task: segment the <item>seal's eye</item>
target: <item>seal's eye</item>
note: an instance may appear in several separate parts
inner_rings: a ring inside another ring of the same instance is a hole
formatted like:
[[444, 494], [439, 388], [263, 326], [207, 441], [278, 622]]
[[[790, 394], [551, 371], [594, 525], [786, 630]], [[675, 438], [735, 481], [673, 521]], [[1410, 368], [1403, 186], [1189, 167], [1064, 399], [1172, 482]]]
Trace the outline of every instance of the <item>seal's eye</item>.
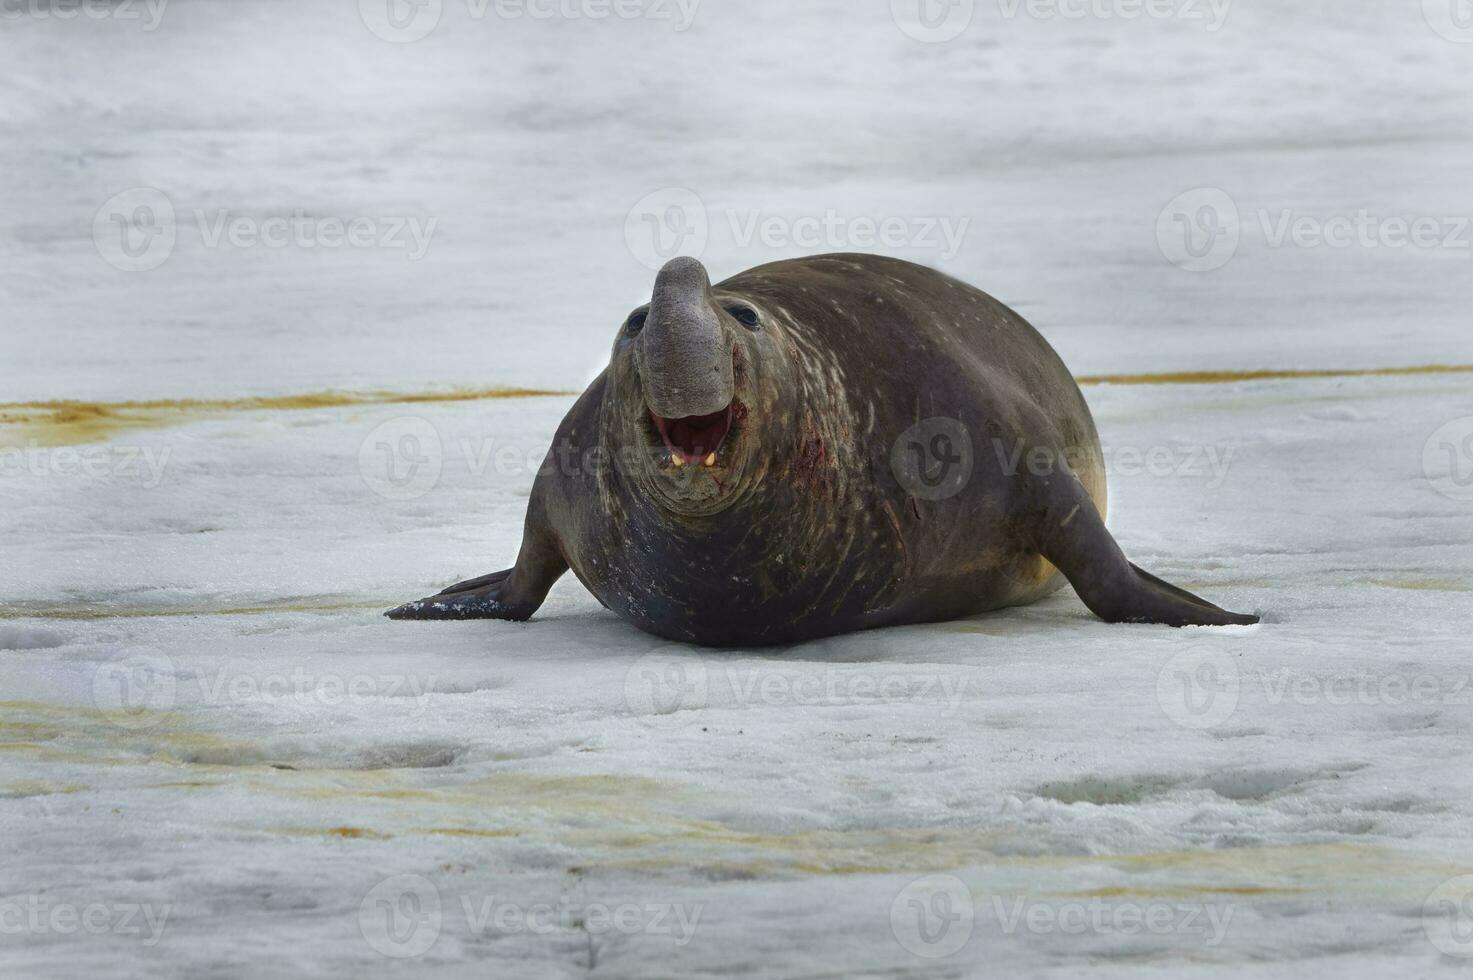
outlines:
[[757, 329], [760, 324], [760, 318], [756, 310], [748, 306], [738, 304], [727, 307], [727, 311], [744, 326], [753, 330]]
[[641, 310], [631, 314], [626, 322], [625, 329], [628, 335], [632, 337], [638, 334], [643, 328], [646, 322], [648, 314], [647, 311]]

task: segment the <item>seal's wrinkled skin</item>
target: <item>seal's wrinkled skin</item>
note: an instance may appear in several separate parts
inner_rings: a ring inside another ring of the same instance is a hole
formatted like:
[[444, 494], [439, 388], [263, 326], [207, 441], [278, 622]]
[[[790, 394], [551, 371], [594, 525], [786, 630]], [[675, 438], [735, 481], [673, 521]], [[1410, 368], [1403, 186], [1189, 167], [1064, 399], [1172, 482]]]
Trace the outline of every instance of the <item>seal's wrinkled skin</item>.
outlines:
[[712, 646], [777, 644], [874, 627], [954, 618], [1038, 600], [1069, 580], [1089, 608], [1104, 620], [1189, 625], [1249, 624], [1257, 617], [1231, 613], [1141, 571], [1126, 559], [1104, 525], [1106, 490], [1102, 456], [1092, 417], [1073, 378], [1047, 342], [1021, 317], [982, 292], [928, 268], [868, 255], [831, 255], [763, 265], [712, 287], [699, 261], [675, 258], [658, 274], [650, 304], [631, 313], [615, 342], [609, 366], [569, 411], [533, 487], [520, 553], [514, 566], [390, 611], [392, 619], [529, 618], [568, 568], [603, 604], [654, 635]]

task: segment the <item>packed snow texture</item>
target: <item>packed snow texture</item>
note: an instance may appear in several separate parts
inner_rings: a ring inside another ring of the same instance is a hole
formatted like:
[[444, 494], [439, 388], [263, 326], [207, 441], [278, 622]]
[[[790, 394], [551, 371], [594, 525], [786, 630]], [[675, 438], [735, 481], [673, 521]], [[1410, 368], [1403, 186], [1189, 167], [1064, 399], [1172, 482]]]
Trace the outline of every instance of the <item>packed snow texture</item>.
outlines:
[[[389, 623], [381, 609], [513, 560], [534, 469], [571, 397], [193, 413], [75, 446], [22, 445], [0, 456], [0, 973], [36, 977], [453, 976], [1420, 976], [1467, 966], [1473, 932], [1473, 383], [1448, 374], [1085, 388], [1110, 459], [1111, 528], [1137, 564], [1263, 623], [1217, 630], [1104, 625], [1067, 589], [1032, 607], [773, 650], [713, 653], [655, 640], [614, 617], [568, 576], [531, 623]], [[577, 390], [597, 368], [622, 317], [649, 292], [636, 203], [672, 187], [694, 191], [709, 222], [702, 255], [715, 277], [801, 253], [862, 247], [862, 220], [901, 219], [912, 238], [884, 251], [940, 267], [995, 294], [1036, 323], [1078, 374], [1377, 367], [1473, 362], [1466, 216], [1473, 215], [1473, 48], [1438, 34], [1437, 3], [1257, 2], [1175, 4], [1179, 17], [1043, 16], [1035, 4], [981, 3], [960, 37], [931, 45], [906, 35], [885, 3], [718, 3], [642, 5], [643, 17], [515, 16], [447, 0], [432, 34], [403, 45], [374, 36], [354, 2], [172, 2], [156, 23], [141, 0], [64, 20], [57, 5], [14, 5], [0, 22], [0, 291], [0, 400], [122, 400], [511, 386]], [[435, 220], [427, 249], [208, 243], [220, 215], [254, 222], [309, 217]], [[159, 268], [130, 272], [109, 265], [93, 221], [110, 197], [139, 186], [165, 193], [177, 213], [177, 243]], [[1157, 224], [1169, 202], [1200, 187], [1226, 192], [1242, 220], [1239, 247], [1218, 269], [1194, 273]], [[1370, 244], [1274, 244], [1285, 215], [1325, 224], [1371, 212]], [[1386, 220], [1433, 218], [1437, 244], [1388, 246]], [[782, 235], [832, 215], [831, 236], [809, 248]], [[917, 223], [966, 230], [954, 251]], [[399, 472], [406, 433], [424, 470]]]

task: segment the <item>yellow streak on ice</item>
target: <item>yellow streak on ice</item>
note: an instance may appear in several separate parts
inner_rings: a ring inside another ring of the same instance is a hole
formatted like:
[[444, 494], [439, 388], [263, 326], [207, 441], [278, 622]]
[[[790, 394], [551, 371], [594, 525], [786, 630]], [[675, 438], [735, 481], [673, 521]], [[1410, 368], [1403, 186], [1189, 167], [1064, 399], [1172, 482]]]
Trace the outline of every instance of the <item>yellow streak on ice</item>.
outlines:
[[1448, 592], [1464, 592], [1473, 591], [1473, 584], [1453, 579], [1428, 578], [1420, 579], [1379, 579], [1365, 578], [1358, 580], [1363, 583], [1387, 588], [1407, 590]]
[[[292, 395], [205, 399], [161, 399], [115, 402], [64, 400], [0, 403], [0, 448], [73, 445], [102, 441], [129, 430], [163, 427], [226, 413], [326, 409], [360, 406], [464, 402], [497, 399], [577, 395], [572, 391], [512, 387], [414, 392], [373, 391], [361, 392], [326, 391]], [[1204, 385], [1249, 381], [1461, 374], [1473, 372], [1473, 365], [1420, 365], [1364, 369], [1263, 369], [1081, 375], [1076, 379], [1080, 385]]]
[[163, 427], [227, 413], [274, 411], [293, 411], [401, 404], [430, 404], [577, 394], [573, 392], [528, 388], [492, 388], [418, 392], [396, 392], [384, 391], [350, 392], [328, 391], [293, 395], [211, 399], [163, 399], [116, 402], [65, 400], [0, 403], [0, 447], [59, 446], [98, 442], [129, 430]]
[[[1108, 900], [1133, 897], [1246, 899], [1303, 892], [1394, 895], [1418, 899], [1439, 882], [1473, 870], [1373, 845], [1334, 843], [1103, 855], [1010, 854], [1019, 844], [1029, 845], [1026, 830], [900, 827], [763, 833], [691, 815], [712, 801], [696, 787], [635, 775], [502, 772], [470, 776], [457, 769], [413, 768], [376, 770], [309, 768], [306, 760], [292, 758], [298, 768], [274, 768], [264, 745], [188, 730], [185, 716], [159, 714], [160, 729], [140, 732], [119, 729], [101, 711], [33, 702], [0, 702], [0, 748], [50, 750], [44, 759], [83, 766], [92, 783], [112, 765], [155, 767], [163, 778], [152, 786], [166, 791], [236, 789], [276, 799], [269, 812], [283, 814], [273, 833], [334, 839], [351, 848], [389, 839], [428, 836], [484, 841], [491, 848], [499, 837], [542, 841], [567, 850], [569, 871], [612, 870], [749, 878], [770, 876], [888, 874], [983, 868], [1000, 875], [999, 890]], [[310, 823], [327, 799], [340, 803], [332, 812], [351, 816], [351, 822], [323, 826]], [[17, 791], [69, 791], [80, 784], [59, 781], [13, 786]], [[193, 778], [177, 778], [181, 763]]]
[[0, 620], [28, 619], [69, 620], [77, 621], [134, 618], [252, 615], [287, 612], [315, 613], [365, 609], [384, 609], [393, 604], [385, 600], [347, 600], [331, 597], [289, 597], [255, 605], [221, 606], [138, 607], [134, 608], [59, 604], [44, 602], [13, 602], [0, 607]]
[[1323, 379], [1331, 378], [1435, 375], [1473, 373], [1473, 365], [1421, 365], [1416, 366], [1358, 369], [1266, 369], [1211, 371], [1189, 371], [1158, 373], [1085, 375], [1075, 378], [1080, 385], [1189, 385], [1216, 384], [1263, 380]]

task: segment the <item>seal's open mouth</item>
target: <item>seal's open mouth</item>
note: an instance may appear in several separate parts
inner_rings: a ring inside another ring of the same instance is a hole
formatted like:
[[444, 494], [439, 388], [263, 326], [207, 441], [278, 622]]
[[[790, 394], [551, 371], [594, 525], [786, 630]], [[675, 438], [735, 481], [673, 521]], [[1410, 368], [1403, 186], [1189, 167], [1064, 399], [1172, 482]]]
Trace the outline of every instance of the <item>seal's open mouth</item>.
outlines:
[[716, 455], [730, 431], [733, 412], [732, 404], [712, 414], [679, 418], [665, 418], [651, 412], [652, 419], [676, 466], [700, 461], [706, 466], [715, 466]]

